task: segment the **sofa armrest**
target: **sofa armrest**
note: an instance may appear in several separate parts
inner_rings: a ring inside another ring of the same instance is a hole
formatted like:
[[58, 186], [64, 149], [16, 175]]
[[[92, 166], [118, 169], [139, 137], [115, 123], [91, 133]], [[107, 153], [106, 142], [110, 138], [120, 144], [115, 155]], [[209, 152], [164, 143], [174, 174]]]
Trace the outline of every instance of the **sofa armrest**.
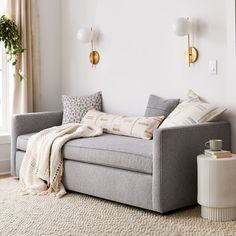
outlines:
[[226, 122], [212, 122], [208, 123], [194, 125], [178, 127], [162, 128], [155, 130], [153, 138], [153, 188], [152, 192], [153, 198], [153, 209], [162, 213], [179, 208], [197, 204], [197, 163], [196, 156], [205, 150], [204, 143], [210, 139], [223, 139], [223, 148], [229, 151], [231, 147], [230, 136], [230, 124]]
[[16, 174], [15, 165], [15, 158], [17, 139], [18, 136], [23, 134], [37, 132], [50, 127], [55, 126], [61, 125], [62, 121], [62, 116], [63, 112], [59, 111], [60, 112], [54, 111], [56, 112], [46, 112], [30, 113], [13, 115], [12, 117], [11, 132], [11, 174], [14, 175]]

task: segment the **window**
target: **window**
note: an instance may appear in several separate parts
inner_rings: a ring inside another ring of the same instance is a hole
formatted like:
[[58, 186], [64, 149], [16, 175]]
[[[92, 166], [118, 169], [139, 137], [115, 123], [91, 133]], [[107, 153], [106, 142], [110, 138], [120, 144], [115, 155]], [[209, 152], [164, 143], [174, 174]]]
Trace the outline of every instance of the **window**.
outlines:
[[0, 50], [0, 115], [1, 113], [0, 118], [0, 129], [2, 129], [4, 124], [3, 111], [4, 110], [3, 107], [3, 70], [2, 59], [3, 55], [2, 54], [2, 50]]
[[6, 55], [5, 55], [3, 46], [1, 44], [0, 51], [0, 131], [7, 131], [9, 127], [9, 104], [8, 98], [9, 96], [8, 89], [7, 66]]
[[[10, 111], [9, 106], [9, 80], [8, 71], [7, 60], [3, 45], [1, 43], [0, 46], [0, 132], [5, 132], [9, 130]], [[4, 10], [3, 3], [4, 1], [0, 1], [0, 15], [3, 15], [3, 8]]]

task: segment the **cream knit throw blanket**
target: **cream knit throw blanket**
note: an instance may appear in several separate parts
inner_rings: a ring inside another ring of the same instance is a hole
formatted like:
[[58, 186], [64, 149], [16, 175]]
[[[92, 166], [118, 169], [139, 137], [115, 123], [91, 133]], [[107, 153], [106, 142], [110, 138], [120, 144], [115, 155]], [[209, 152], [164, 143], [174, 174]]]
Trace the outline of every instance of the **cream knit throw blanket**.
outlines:
[[102, 129], [95, 126], [91, 126], [76, 124], [67, 124], [65, 125], [59, 126], [46, 129], [32, 136], [29, 140], [27, 148], [26, 153], [23, 160], [20, 171], [20, 176], [21, 190], [22, 194], [37, 194], [39, 195], [52, 194], [58, 197], [63, 196], [66, 192], [62, 183], [61, 184], [61, 179], [63, 172], [63, 158], [61, 152], [62, 146], [69, 140], [77, 138], [97, 136], [102, 134]]

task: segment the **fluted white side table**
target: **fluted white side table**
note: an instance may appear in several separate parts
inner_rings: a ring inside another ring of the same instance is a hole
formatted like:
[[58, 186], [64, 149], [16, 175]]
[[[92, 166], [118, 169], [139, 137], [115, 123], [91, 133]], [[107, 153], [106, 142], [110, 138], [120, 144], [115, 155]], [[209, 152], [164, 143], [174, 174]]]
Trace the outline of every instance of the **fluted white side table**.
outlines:
[[229, 158], [221, 158], [217, 159], [203, 155], [199, 155], [197, 158], [198, 174], [198, 202], [201, 206], [201, 216], [208, 219], [218, 221], [228, 221], [236, 219], [236, 156], [234, 153], [233, 156]]

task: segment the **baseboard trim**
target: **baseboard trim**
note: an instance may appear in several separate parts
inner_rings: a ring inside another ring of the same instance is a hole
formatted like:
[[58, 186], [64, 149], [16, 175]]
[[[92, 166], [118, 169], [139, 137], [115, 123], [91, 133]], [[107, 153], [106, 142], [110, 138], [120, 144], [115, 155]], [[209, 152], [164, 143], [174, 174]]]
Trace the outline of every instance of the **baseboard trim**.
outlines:
[[1, 172], [0, 174], [0, 178], [2, 175], [10, 175], [10, 172]]
[[10, 173], [10, 160], [0, 160], [0, 175], [6, 174]]

